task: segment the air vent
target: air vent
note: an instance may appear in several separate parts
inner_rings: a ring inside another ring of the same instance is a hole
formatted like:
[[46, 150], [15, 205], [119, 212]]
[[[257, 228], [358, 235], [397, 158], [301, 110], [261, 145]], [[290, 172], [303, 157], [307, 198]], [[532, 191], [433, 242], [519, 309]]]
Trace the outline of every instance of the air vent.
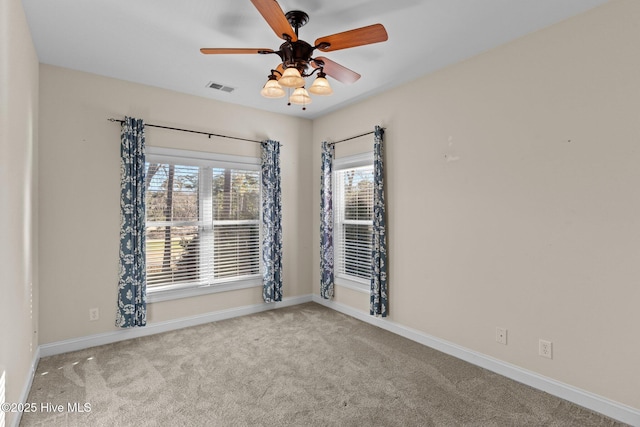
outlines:
[[213, 82], [209, 82], [206, 87], [216, 90], [218, 90], [229, 93], [234, 92], [235, 88], [217, 83]]

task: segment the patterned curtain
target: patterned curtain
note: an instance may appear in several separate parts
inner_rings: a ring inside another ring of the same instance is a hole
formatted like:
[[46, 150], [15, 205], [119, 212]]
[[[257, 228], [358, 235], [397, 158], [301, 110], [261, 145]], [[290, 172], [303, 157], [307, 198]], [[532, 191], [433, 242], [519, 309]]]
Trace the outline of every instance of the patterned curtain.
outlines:
[[321, 245], [320, 264], [321, 279], [320, 288], [320, 296], [325, 299], [331, 299], [334, 295], [334, 256], [333, 233], [332, 175], [334, 154], [335, 156], [334, 144], [323, 142], [322, 147], [322, 165], [321, 188], [321, 234], [320, 241]]
[[384, 190], [383, 143], [384, 130], [376, 125], [374, 135], [374, 184], [372, 254], [371, 277], [370, 312], [371, 315], [386, 317], [388, 309], [387, 280], [387, 259], [386, 236], [386, 213], [384, 195]]
[[121, 214], [118, 306], [116, 318], [116, 327], [127, 328], [146, 325], [146, 274], [145, 251], [145, 145], [144, 124], [143, 120], [125, 117], [121, 130], [121, 194], [120, 207]]
[[262, 142], [262, 214], [263, 232], [262, 255], [264, 265], [263, 282], [263, 298], [266, 303], [282, 301], [282, 222], [281, 191], [280, 160], [280, 144], [276, 141], [268, 140]]

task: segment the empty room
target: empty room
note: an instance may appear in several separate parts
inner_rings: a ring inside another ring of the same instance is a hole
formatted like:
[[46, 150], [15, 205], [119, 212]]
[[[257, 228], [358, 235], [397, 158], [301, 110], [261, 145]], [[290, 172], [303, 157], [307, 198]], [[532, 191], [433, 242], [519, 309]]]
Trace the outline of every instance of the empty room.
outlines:
[[370, 0], [80, 1], [0, 0], [0, 327], [0, 426], [459, 426], [640, 426], [640, 0]]

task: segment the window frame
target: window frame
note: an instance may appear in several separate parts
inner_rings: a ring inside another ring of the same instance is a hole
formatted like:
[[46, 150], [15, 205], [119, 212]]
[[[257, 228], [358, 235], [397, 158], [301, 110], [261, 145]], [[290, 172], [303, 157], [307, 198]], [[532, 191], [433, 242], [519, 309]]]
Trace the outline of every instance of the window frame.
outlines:
[[[259, 171], [261, 170], [261, 158], [256, 157], [233, 155], [169, 148], [147, 146], [146, 151], [146, 163], [172, 163], [177, 165], [205, 167], [211, 172], [212, 168], [220, 168]], [[240, 278], [232, 277], [211, 284], [185, 283], [162, 285], [147, 289], [147, 303], [151, 303], [191, 297], [221, 292], [244, 289], [262, 286], [263, 261], [260, 247], [259, 262], [259, 274], [249, 277]], [[258, 220], [259, 242], [262, 242], [262, 210], [261, 208]], [[211, 184], [205, 180], [201, 183], [199, 181], [199, 194], [205, 186], [211, 188]], [[259, 183], [260, 201], [260, 207], [262, 204], [262, 194], [261, 183]], [[200, 216], [198, 222], [207, 221]], [[201, 197], [200, 202], [201, 207], [205, 197]], [[211, 219], [212, 225], [216, 222]], [[147, 222], [145, 218], [145, 230]]]
[[[333, 191], [335, 200], [334, 207], [333, 223], [334, 237], [334, 250], [338, 251], [338, 240], [339, 236], [336, 232], [339, 228], [338, 224], [339, 212], [336, 211], [337, 208], [344, 207], [344, 203], [335, 198], [338, 184], [337, 175], [340, 171], [364, 167], [369, 167], [373, 168], [374, 162], [374, 153], [371, 151], [352, 155], [341, 157], [334, 160], [332, 175], [332, 181], [335, 182]], [[370, 279], [365, 279], [354, 276], [343, 274], [338, 271], [338, 254], [334, 254], [334, 284], [359, 292], [370, 294]]]

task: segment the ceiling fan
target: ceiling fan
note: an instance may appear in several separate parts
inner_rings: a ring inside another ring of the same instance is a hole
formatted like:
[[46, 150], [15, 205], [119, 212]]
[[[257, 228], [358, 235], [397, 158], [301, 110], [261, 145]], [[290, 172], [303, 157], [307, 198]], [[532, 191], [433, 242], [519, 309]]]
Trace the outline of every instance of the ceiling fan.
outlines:
[[284, 13], [276, 0], [250, 0], [279, 38], [286, 41], [276, 50], [265, 48], [203, 48], [199, 50], [204, 54], [277, 54], [282, 62], [272, 71], [260, 94], [268, 98], [279, 98], [285, 96], [284, 87], [295, 89], [288, 102], [303, 105], [303, 111], [312, 100], [305, 89], [305, 78], [317, 73], [316, 79], [308, 91], [317, 95], [329, 95], [333, 92], [326, 78], [327, 75], [347, 85], [356, 81], [362, 76], [357, 73], [325, 57], [312, 57], [314, 50], [328, 52], [386, 41], [388, 36], [383, 24], [376, 24], [318, 38], [312, 45], [298, 38], [299, 28], [305, 25], [309, 20], [308, 14], [299, 10], [294, 10]]

